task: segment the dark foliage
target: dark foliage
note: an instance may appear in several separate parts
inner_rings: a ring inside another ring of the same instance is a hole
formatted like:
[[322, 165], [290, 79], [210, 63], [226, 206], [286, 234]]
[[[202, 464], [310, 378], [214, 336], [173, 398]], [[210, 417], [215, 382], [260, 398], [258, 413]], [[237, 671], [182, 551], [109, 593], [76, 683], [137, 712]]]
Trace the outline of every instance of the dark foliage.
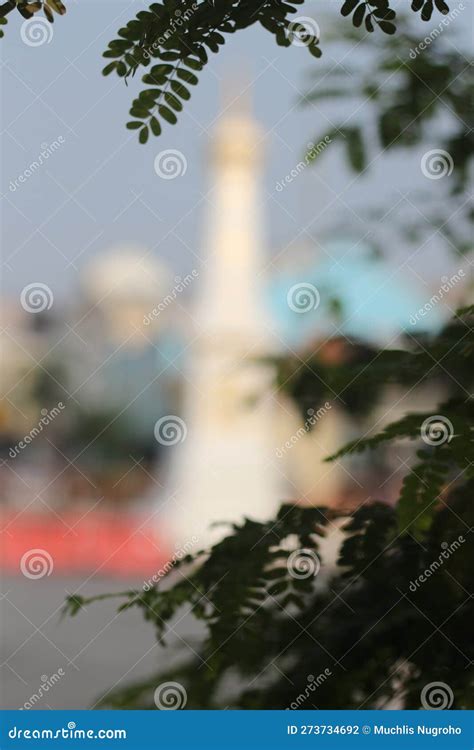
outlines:
[[[359, 38], [347, 27], [338, 28], [337, 40], [357, 41], [360, 62], [354, 61], [350, 75], [342, 75], [339, 66], [321, 64], [313, 85], [304, 97], [304, 104], [333, 100], [350, 102], [354, 112], [350, 119], [343, 117], [330, 132], [317, 133], [315, 143], [327, 137], [344, 147], [348, 164], [359, 177], [368, 173], [382, 155], [389, 152], [410, 154], [417, 176], [422, 164], [423, 146], [429, 159], [423, 168], [436, 182], [427, 193], [419, 189], [411, 192], [410, 201], [416, 205], [415, 220], [401, 222], [399, 229], [402, 242], [429, 240], [435, 231], [452, 247], [463, 253], [471, 250], [472, 205], [462, 197], [469, 185], [474, 153], [474, 138], [471, 124], [474, 89], [469, 55], [452, 42], [453, 36], [445, 30], [445, 24], [461, 25], [463, 11], [456, 7], [450, 16], [432, 28], [424, 41], [414, 34], [406, 16], [398, 19], [398, 33], [387, 45], [383, 39]], [[383, 219], [387, 206], [378, 207], [374, 200], [367, 210], [367, 219]], [[433, 3], [413, 2], [413, 8], [432, 10]], [[310, 149], [306, 157], [310, 162], [320, 158], [320, 152]], [[435, 149], [426, 152], [427, 144]]]
[[[288, 47], [295, 38], [304, 42], [310, 53], [317, 58], [321, 56], [317, 26], [311, 26], [293, 15], [304, 0], [294, 0], [290, 3], [279, 0], [164, 0], [138, 13], [128, 24], [118, 30], [118, 37], [110, 42], [103, 56], [111, 60], [103, 69], [104, 76], [113, 72], [125, 80], [145, 68], [142, 80], [147, 86], [133, 102], [130, 112], [133, 118], [127, 125], [128, 129], [138, 130], [140, 143], [146, 143], [150, 132], [154, 135], [160, 135], [163, 122], [175, 124], [184, 104], [191, 96], [190, 88], [198, 83], [198, 76], [208, 61], [209, 53], [217, 53], [225, 43], [228, 36], [258, 23], [274, 37], [278, 45]], [[388, 0], [345, 0], [341, 4], [341, 14], [351, 18], [353, 26], [357, 28], [363, 24], [366, 31], [372, 32], [377, 28], [385, 34], [394, 34], [396, 15]], [[23, 0], [10, 0], [0, 6], [0, 24], [5, 24], [7, 15], [16, 8], [23, 17], [28, 18], [42, 9], [49, 21], [53, 21], [53, 12], [64, 14], [66, 9], [60, 0], [40, 0], [28, 3]], [[424, 20], [430, 20], [434, 7], [432, 0], [423, 3], [413, 2], [412, 9], [420, 12]], [[446, 3], [436, 0], [436, 9], [443, 14], [449, 11]]]
[[[470, 537], [474, 524], [472, 493], [474, 486], [474, 426], [472, 402], [465, 389], [472, 391], [474, 372], [472, 367], [474, 307], [463, 310], [438, 336], [408, 351], [380, 352], [369, 367], [357, 362], [333, 373], [339, 387], [358, 379], [373, 400], [375, 388], [388, 382], [404, 384], [436, 381], [443, 361], [451, 397], [435, 409], [438, 417], [453, 425], [453, 433], [440, 440], [437, 428], [429, 435], [434, 444], [418, 452], [419, 463], [407, 474], [397, 508], [376, 501], [358, 508], [349, 518], [323, 508], [282, 506], [277, 517], [268, 523], [246, 522], [208, 552], [181, 560], [168, 582], [146, 591], [125, 592], [122, 608], [139, 607], [163, 640], [169, 621], [185, 607], [206, 626], [206, 637], [196, 648], [197, 655], [172, 672], [186, 687], [189, 708], [222, 708], [229, 705], [241, 708], [380, 708], [393, 699], [407, 708], [420, 708], [420, 690], [429, 682], [446, 681], [454, 693], [454, 708], [473, 708], [473, 645], [470, 626], [474, 612], [472, 589], [474, 551]], [[323, 584], [320, 576], [294, 577], [290, 555], [294, 549], [321, 556], [320, 541], [335, 524], [343, 523], [343, 539], [337, 568], [322, 561]], [[345, 446], [340, 455], [357, 450], [376, 450], [380, 444], [406, 438], [421, 441], [424, 414], [411, 414], [377, 435]], [[159, 673], [146, 682], [122, 688], [104, 697], [104, 705], [133, 708], [152, 707], [153, 689], [170, 675]], [[290, 383], [289, 390], [300, 399], [299, 382], [313, 372], [313, 384], [319, 389], [320, 378], [314, 376], [314, 363]], [[75, 615], [89, 601], [75, 595], [67, 601], [66, 610]], [[222, 702], [222, 689], [230, 678], [235, 691]], [[307, 688], [318, 674], [316, 689]], [[315, 405], [325, 395], [314, 395]]]

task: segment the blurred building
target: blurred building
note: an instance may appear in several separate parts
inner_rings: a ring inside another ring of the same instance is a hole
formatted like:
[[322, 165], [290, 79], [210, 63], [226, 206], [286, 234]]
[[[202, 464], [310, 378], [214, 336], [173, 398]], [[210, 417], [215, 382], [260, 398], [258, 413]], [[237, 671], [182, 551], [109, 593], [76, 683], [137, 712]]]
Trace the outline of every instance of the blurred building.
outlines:
[[[417, 288], [366, 246], [348, 239], [318, 239], [318, 251], [308, 245], [295, 248], [285, 266], [266, 245], [260, 181], [264, 166], [261, 132], [248, 112], [232, 111], [218, 124], [210, 147], [212, 206], [202, 243], [202, 268], [180, 279], [146, 248], [125, 243], [95, 257], [83, 270], [75, 298], [38, 314], [23, 310], [19, 301], [3, 302], [3, 395], [0, 402], [1, 504], [28, 519], [28, 513], [58, 514], [68, 528], [85, 514], [92, 518], [105, 509], [121, 524], [124, 517], [135, 523], [139, 514], [160, 515], [152, 526], [180, 542], [198, 532], [204, 542], [211, 522], [270, 517], [282, 501], [329, 505], [363, 502], [375, 485], [389, 498], [392, 486], [380, 482], [397, 467], [368, 464], [360, 456], [342, 465], [325, 463], [323, 459], [365, 428], [340, 407], [339, 394], [312, 404], [304, 415], [275, 386], [274, 356], [290, 356], [300, 368], [315, 351], [322, 362], [342, 364], [372, 346], [400, 346], [404, 331], [436, 330], [449, 314], [449, 307], [431, 304], [429, 317], [417, 316], [433, 292]], [[425, 394], [416, 391], [411, 399], [390, 398], [399, 411], [378, 408], [377, 429], [410, 409], [423, 409]], [[64, 404], [44, 431], [37, 428], [44, 414], [57, 409]], [[451, 289], [449, 303], [455, 308], [463, 284]], [[102, 528], [112, 528], [109, 514]], [[18, 448], [31, 433], [26, 448]]]

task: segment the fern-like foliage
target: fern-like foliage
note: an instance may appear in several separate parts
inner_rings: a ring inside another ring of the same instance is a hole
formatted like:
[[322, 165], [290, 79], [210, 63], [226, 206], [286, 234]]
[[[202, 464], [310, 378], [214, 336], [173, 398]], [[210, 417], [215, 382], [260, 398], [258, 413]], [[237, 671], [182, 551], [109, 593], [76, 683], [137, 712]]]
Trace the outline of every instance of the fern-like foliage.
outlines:
[[49, 23], [54, 23], [54, 14], [63, 15], [66, 13], [66, 8], [61, 0], [33, 0], [29, 3], [28, 0], [8, 0], [0, 5], [0, 38], [4, 36], [4, 31], [1, 27], [7, 25], [7, 18], [8, 14], [15, 10], [26, 20], [30, 19], [36, 14], [42, 11]]
[[[343, 115], [331, 130], [316, 133], [314, 143], [326, 136], [344, 149], [347, 163], [356, 174], [369, 172], [382, 152], [413, 153], [415, 170], [420, 173], [422, 151], [419, 155], [417, 150], [426, 143], [425, 176], [441, 177], [426, 196], [421, 190], [417, 192], [417, 207], [423, 205], [423, 213], [430, 218], [429, 222], [417, 215], [415, 220], [399, 222], [403, 240], [414, 240], [437, 229], [461, 253], [470, 251], [472, 244], [471, 222], [474, 214], [468, 202], [460, 204], [459, 198], [468, 187], [474, 152], [474, 136], [468, 124], [474, 89], [470, 68], [469, 52], [451, 43], [452, 35], [463, 23], [463, 14], [470, 11], [456, 6], [450, 16], [437, 23], [423, 42], [414, 32], [407, 13], [397, 19], [397, 34], [388, 45], [379, 39], [356, 39], [362, 54], [355, 61], [350, 75], [342, 75], [337, 66], [320, 64], [314, 83], [305, 95], [303, 104], [339, 100], [350, 103], [355, 114], [349, 119]], [[433, 12], [433, 3], [420, 1], [411, 5], [426, 18]], [[345, 37], [354, 44], [356, 38], [351, 29], [341, 25], [336, 38]], [[380, 218], [386, 213], [386, 206], [379, 208], [372, 204], [367, 216], [373, 219]], [[320, 158], [320, 153], [310, 148], [306, 156], [309, 162]], [[428, 200], [434, 195], [437, 199], [434, 208]], [[446, 120], [447, 110], [455, 116]], [[440, 3], [437, 10], [444, 12]]]
[[[304, 44], [312, 55], [318, 59], [321, 55], [318, 23], [308, 23], [308, 16], [293, 16], [304, 0], [212, 0], [163, 0], [140, 12], [123, 27], [118, 30], [117, 37], [110, 42], [103, 56], [111, 59], [103, 69], [104, 76], [113, 73], [124, 79], [132, 77], [140, 70], [145, 71], [141, 81], [147, 85], [133, 101], [130, 112], [132, 119], [127, 124], [127, 128], [139, 131], [139, 142], [146, 143], [151, 133], [156, 136], [160, 135], [163, 122], [175, 124], [184, 104], [191, 96], [190, 88], [198, 84], [198, 76], [208, 61], [209, 53], [217, 53], [225, 43], [228, 36], [256, 24], [260, 25], [273, 36], [279, 46], [289, 47], [295, 39]], [[388, 0], [345, 0], [340, 4], [341, 15], [351, 18], [354, 29], [364, 25], [365, 31], [374, 32], [376, 28], [386, 34], [394, 35], [396, 14]], [[0, 26], [6, 24], [8, 14], [16, 8], [25, 19], [42, 9], [49, 21], [53, 22], [53, 11], [63, 14], [66, 8], [60, 0], [8, 0], [0, 6]], [[440, 13], [447, 14], [449, 6], [441, 0], [413, 1], [412, 10], [420, 13], [424, 21], [430, 20], [435, 6]]]
[[[198, 83], [198, 76], [208, 61], [209, 53], [217, 53], [225, 43], [227, 37], [254, 24], [259, 24], [274, 37], [278, 45], [288, 48], [296, 37], [314, 57], [319, 58], [321, 54], [318, 24], [310, 24], [307, 17], [294, 16], [303, 0], [260, 0], [256, 3], [250, 0], [165, 0], [151, 5], [148, 11], [142, 11], [118, 32], [118, 38], [111, 42], [104, 56], [113, 59], [104, 69], [105, 76], [113, 72], [124, 78], [135, 75], [139, 68], [151, 68], [141, 79], [147, 86], [133, 102], [130, 112], [133, 118], [126, 127], [138, 130], [140, 142], [145, 143], [151, 131], [155, 136], [161, 133], [163, 120], [172, 125], [176, 122], [183, 105], [191, 96], [190, 88]], [[396, 15], [388, 0], [346, 0], [341, 5], [342, 15], [351, 17], [354, 27], [359, 27], [364, 21], [366, 30], [373, 32], [377, 26], [385, 34], [393, 34], [396, 29], [394, 22]], [[445, 3], [438, 3], [438, 10], [445, 14]], [[422, 17], [428, 20], [432, 13], [423, 12]]]
[[[418, 463], [408, 472], [396, 507], [373, 501], [348, 516], [334, 510], [283, 505], [275, 519], [264, 524], [248, 520], [232, 527], [230, 534], [210, 550], [182, 559], [173, 572], [153, 589], [123, 593], [121, 608], [138, 607], [163, 640], [169, 624], [178, 614], [192, 616], [204, 624], [205, 633], [178, 667], [169, 672], [157, 670], [145, 681], [119, 688], [104, 696], [100, 705], [118, 708], [153, 708], [154, 689], [167, 679], [181, 682], [188, 696], [187, 708], [379, 708], [392, 704], [413, 709], [420, 708], [420, 693], [428, 682], [443, 681], [453, 690], [453, 708], [474, 708], [473, 643], [471, 633], [474, 604], [472, 582], [474, 566], [473, 443], [474, 414], [471, 400], [463, 394], [473, 383], [472, 359], [474, 306], [460, 310], [454, 320], [433, 340], [413, 343], [412, 350], [380, 353], [368, 367], [369, 350], [360, 346], [343, 373], [338, 365], [332, 383], [353, 385], [355, 376], [373, 396], [377, 384], [391, 383], [442, 382], [452, 396], [433, 410], [438, 420], [421, 429], [422, 422], [434, 416], [428, 413], [407, 415], [376, 435], [348, 444], [339, 455], [376, 448], [401, 439], [430, 440], [418, 454]], [[308, 372], [312, 372], [314, 406], [323, 395], [317, 358], [304, 373], [300, 370], [285, 385], [306, 406], [309, 393]], [[343, 537], [337, 566], [325, 557], [321, 539], [332, 533]], [[69, 597], [64, 610], [74, 615], [93, 600], [76, 595]], [[295, 550], [317, 564], [307, 574], [293, 567]], [[441, 415], [453, 425], [446, 440], [442, 428]], [[441, 357], [449, 370], [441, 374]]]

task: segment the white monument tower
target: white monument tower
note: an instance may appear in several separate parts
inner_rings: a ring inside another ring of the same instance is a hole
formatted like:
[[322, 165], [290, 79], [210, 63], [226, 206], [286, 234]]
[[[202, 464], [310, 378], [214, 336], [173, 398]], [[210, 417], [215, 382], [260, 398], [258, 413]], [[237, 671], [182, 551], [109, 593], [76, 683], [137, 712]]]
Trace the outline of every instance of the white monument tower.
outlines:
[[233, 112], [219, 122], [212, 142], [211, 159], [213, 192], [210, 198], [211, 206], [203, 252], [204, 264], [198, 282], [200, 286], [193, 314], [196, 338], [192, 344], [189, 367], [186, 373], [186, 391], [183, 415], [187, 430], [186, 438], [175, 451], [165, 511], [175, 543], [183, 543], [195, 534], [202, 545], [223, 535], [224, 529], [210, 530], [210, 524], [221, 521], [239, 522], [245, 516], [260, 520], [270, 519], [284, 498], [284, 489], [275, 462], [276, 437], [273, 425], [275, 405], [272, 401], [272, 372], [261, 358], [272, 352], [272, 333], [267, 321], [264, 302], [264, 247], [260, 222], [260, 195], [258, 186], [262, 151], [262, 134], [250, 117], [240, 112]]

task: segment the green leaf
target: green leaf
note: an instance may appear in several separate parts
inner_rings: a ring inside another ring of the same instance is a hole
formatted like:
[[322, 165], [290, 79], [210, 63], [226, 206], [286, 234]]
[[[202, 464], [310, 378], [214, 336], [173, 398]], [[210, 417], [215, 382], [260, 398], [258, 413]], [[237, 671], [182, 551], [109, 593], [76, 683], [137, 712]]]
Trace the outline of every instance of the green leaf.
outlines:
[[161, 105], [158, 108], [159, 113], [167, 122], [171, 124], [175, 124], [177, 121], [176, 115], [174, 114], [172, 110], [165, 106]]
[[117, 65], [117, 61], [116, 63], [115, 61], [110, 63], [103, 68], [102, 73], [105, 76], [109, 75], [116, 67]]
[[365, 4], [362, 4], [358, 6], [353, 15], [352, 22], [355, 27], [360, 27], [364, 19], [366, 8]]
[[178, 77], [190, 84], [192, 85], [196, 85], [198, 83], [198, 79], [193, 73], [186, 69], [180, 68], [177, 71], [177, 73]]
[[351, 14], [359, 3], [359, 0], [346, 0], [343, 4], [343, 5], [340, 12], [343, 16], [347, 16]]
[[379, 26], [383, 32], [389, 35], [391, 35], [395, 34], [396, 30], [396, 26], [392, 23], [384, 20], [380, 20], [379, 22]]
[[145, 144], [148, 140], [149, 135], [149, 131], [147, 126], [145, 126], [140, 130], [139, 137], [139, 141], [141, 144]]
[[157, 117], [152, 117], [149, 123], [150, 127], [151, 130], [154, 136], [159, 136], [161, 133], [161, 126], [159, 122], [156, 118]]
[[191, 57], [187, 57], [182, 60], [183, 64], [184, 64], [190, 68], [198, 71], [202, 70], [203, 66], [203, 63], [199, 60]]
[[191, 95], [187, 88], [183, 84], [176, 80], [172, 80], [170, 85], [172, 90], [180, 97], [185, 100], [190, 100]]
[[167, 104], [171, 107], [177, 111], [181, 111], [183, 108], [183, 106], [180, 100], [174, 95], [172, 93], [166, 92], [164, 96], [164, 98]]

